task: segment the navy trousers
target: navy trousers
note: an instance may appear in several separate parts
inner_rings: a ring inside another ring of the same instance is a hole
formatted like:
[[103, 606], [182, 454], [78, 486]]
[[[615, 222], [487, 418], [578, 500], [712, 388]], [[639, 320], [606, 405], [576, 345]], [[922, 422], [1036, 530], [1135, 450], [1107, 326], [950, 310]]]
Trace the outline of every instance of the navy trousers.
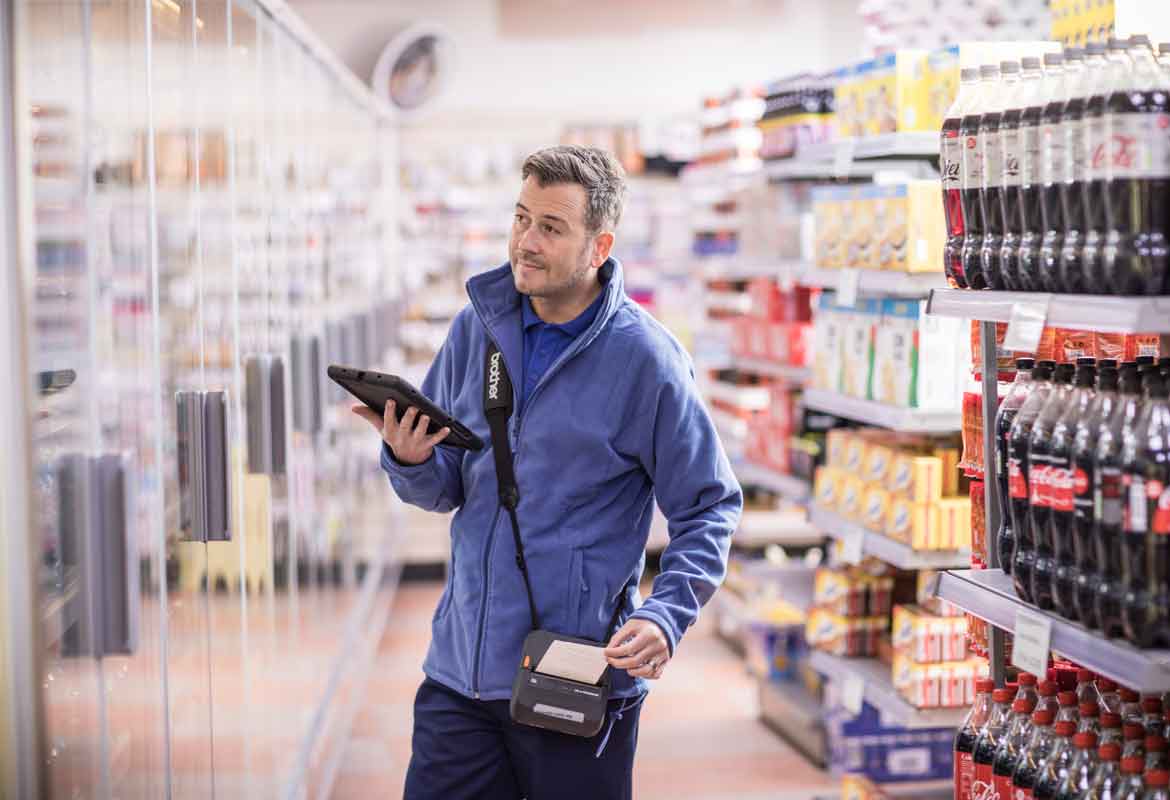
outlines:
[[427, 677], [418, 690], [415, 701], [412, 752], [404, 793], [406, 800], [570, 800], [629, 800], [632, 796], [632, 769], [637, 740], [640, 704], [637, 700], [610, 701], [610, 719], [614, 724], [599, 758], [595, 756], [610, 725], [608, 720], [597, 737], [586, 739], [515, 724], [510, 717], [508, 701], [478, 701], [467, 698]]

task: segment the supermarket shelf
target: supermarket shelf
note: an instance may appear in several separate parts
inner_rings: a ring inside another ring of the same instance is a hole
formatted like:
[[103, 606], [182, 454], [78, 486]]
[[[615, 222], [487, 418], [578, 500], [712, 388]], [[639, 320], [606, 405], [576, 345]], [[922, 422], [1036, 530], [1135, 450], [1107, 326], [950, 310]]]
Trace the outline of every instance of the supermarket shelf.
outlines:
[[712, 399], [716, 399], [736, 407], [751, 411], [758, 411], [765, 410], [769, 407], [771, 399], [769, 389], [765, 387], [753, 386], [739, 386], [716, 380], [706, 381], [704, 389], [707, 395]]
[[838, 164], [832, 159], [815, 159], [799, 154], [791, 159], [778, 159], [764, 164], [764, 172], [768, 179], [773, 181], [796, 180], [825, 180], [863, 178], [872, 179], [876, 174], [894, 172], [907, 174], [911, 178], [926, 178], [937, 177], [937, 173], [929, 164], [919, 159], [910, 159], [867, 161], [849, 161]]
[[850, 155], [855, 159], [894, 158], [905, 157], [939, 157], [939, 138], [937, 132], [904, 132], [838, 140], [804, 147], [800, 152], [800, 158], [809, 160], [832, 161]]
[[779, 682], [761, 678], [757, 679], [759, 687], [759, 700], [760, 718], [764, 725], [777, 733], [818, 766], [823, 766], [827, 759], [827, 744], [823, 729], [823, 710], [818, 700], [799, 684], [792, 682]]
[[837, 681], [860, 679], [864, 686], [864, 700], [882, 713], [883, 721], [891, 725], [914, 729], [959, 727], [969, 708], [921, 710], [915, 707], [899, 694], [892, 682], [891, 667], [871, 658], [844, 658], [815, 650], [810, 656], [810, 666], [830, 680]]
[[773, 544], [795, 546], [812, 546], [822, 543], [825, 535], [809, 522], [806, 513], [798, 511], [743, 511], [739, 526], [732, 539], [732, 544], [741, 547], [763, 547]]
[[710, 408], [709, 413], [721, 438], [725, 439], [746, 439], [748, 432], [748, 423], [741, 419], [727, 412], [717, 408]]
[[822, 506], [812, 505], [810, 509], [810, 518], [813, 524], [826, 535], [835, 539], [842, 540], [856, 536], [861, 537], [863, 555], [875, 557], [895, 567], [905, 570], [934, 569], [946, 569], [967, 566], [970, 562], [970, 550], [946, 551], [915, 550], [908, 545], [872, 531]]
[[819, 268], [807, 263], [786, 264], [784, 268], [791, 280], [802, 285], [837, 290], [848, 272], [858, 272], [858, 295], [865, 295], [916, 298], [927, 298], [933, 291], [947, 288], [945, 277], [941, 272], [913, 273], [891, 270], [860, 270]]
[[867, 424], [905, 432], [932, 433], [950, 433], [960, 430], [960, 415], [957, 411], [943, 410], [926, 410], [888, 405], [819, 389], [806, 389], [802, 398], [803, 405], [809, 408], [843, 417]]
[[1023, 303], [1040, 303], [1048, 307], [1046, 324], [1050, 326], [1118, 333], [1170, 333], [1170, 297], [1124, 297], [1093, 295], [1058, 295], [1035, 293], [936, 289], [931, 292], [927, 312], [934, 315], [993, 322], [1010, 322], [1014, 306]]
[[1003, 630], [1013, 633], [1018, 612], [1024, 610], [1051, 620], [1051, 649], [1082, 666], [1142, 693], [1161, 693], [1170, 690], [1170, 651], [1142, 651], [1123, 641], [1111, 640], [1054, 614], [1042, 611], [1016, 597], [1011, 577], [997, 569], [949, 571], [940, 575], [935, 591], [936, 595]]
[[787, 500], [797, 503], [805, 502], [811, 494], [811, 486], [809, 482], [798, 477], [777, 472], [761, 465], [750, 463], [744, 463], [736, 468], [736, 473], [741, 483], [757, 486], [778, 493]]
[[739, 371], [795, 383], [803, 383], [811, 376], [811, 370], [807, 367], [788, 365], [757, 358], [735, 357], [732, 364], [733, 368]]

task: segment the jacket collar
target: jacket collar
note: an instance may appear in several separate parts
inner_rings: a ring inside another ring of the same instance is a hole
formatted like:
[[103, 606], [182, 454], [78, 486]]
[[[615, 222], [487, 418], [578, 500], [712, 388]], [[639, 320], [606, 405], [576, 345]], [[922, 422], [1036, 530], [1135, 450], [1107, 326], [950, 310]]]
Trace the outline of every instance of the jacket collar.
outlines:
[[[489, 327], [501, 317], [513, 313], [521, 313], [521, 294], [515, 290], [510, 261], [497, 268], [472, 277], [465, 283], [468, 296], [484, 324]], [[604, 283], [603, 298], [594, 326], [603, 325], [617, 310], [624, 295], [624, 280], [622, 266], [618, 259], [611, 257], [599, 268], [599, 278]]]

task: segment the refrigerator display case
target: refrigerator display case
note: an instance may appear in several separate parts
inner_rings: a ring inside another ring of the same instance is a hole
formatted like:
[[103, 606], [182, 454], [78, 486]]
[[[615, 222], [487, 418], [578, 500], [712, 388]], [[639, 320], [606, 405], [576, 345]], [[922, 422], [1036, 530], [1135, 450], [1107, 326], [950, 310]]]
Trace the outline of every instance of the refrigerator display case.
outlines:
[[33, 627], [36, 642], [31, 679], [11, 691], [40, 694], [29, 735], [40, 747], [39, 779], [51, 797], [319, 796], [326, 792], [394, 592], [399, 509], [377, 466], [377, 439], [322, 378], [328, 362], [386, 366], [394, 357], [401, 280], [393, 215], [397, 173], [395, 128], [385, 108], [276, 0], [65, 0], [4, 3], [14, 24], [5, 30], [19, 83], [12, 130], [22, 210], [23, 373], [13, 390], [28, 398], [31, 530], [26, 549], [35, 589], [33, 619], [0, 624]]

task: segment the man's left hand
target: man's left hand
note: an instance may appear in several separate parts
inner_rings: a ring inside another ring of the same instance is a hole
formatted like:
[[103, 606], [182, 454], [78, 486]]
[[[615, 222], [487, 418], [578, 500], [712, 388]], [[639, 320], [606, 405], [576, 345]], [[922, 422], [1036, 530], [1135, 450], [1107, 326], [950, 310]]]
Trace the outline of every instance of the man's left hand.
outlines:
[[637, 678], [659, 679], [671, 657], [667, 638], [657, 624], [647, 620], [632, 618], [623, 625], [612, 638], [605, 652], [609, 665], [615, 668], [626, 670], [630, 676]]

